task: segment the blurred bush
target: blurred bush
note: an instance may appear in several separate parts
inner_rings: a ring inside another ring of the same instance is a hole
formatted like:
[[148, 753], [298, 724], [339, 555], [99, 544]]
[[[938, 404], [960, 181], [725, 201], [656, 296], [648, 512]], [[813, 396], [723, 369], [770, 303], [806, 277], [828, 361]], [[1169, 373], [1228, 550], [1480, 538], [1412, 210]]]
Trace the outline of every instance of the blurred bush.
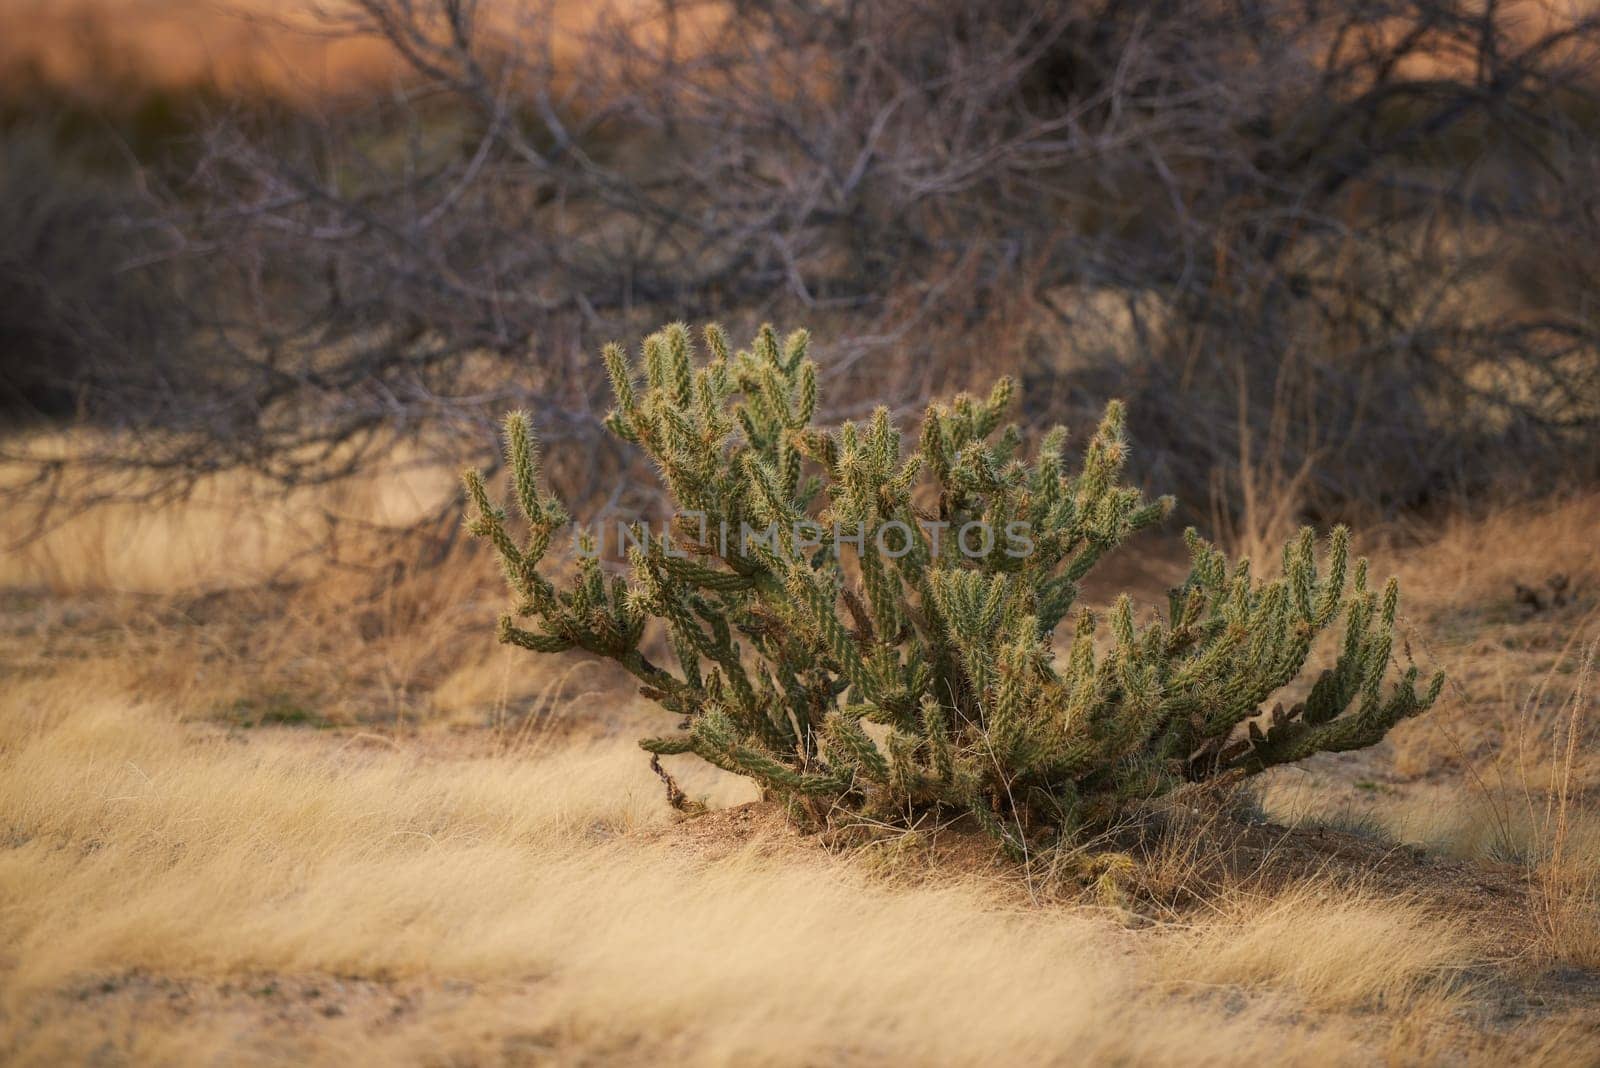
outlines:
[[118, 174], [79, 149], [80, 141], [47, 124], [13, 126], [0, 139], [0, 411], [13, 417], [83, 415], [95, 410], [102, 399], [117, 407], [135, 403], [138, 393], [152, 390], [184, 342], [179, 306], [160, 266], [164, 209], [130, 181], [126, 163]]
[[99, 401], [101, 416], [179, 431], [159, 461], [172, 471], [248, 463], [301, 482], [388, 448], [396, 435], [425, 437], [451, 456], [475, 446], [499, 409], [525, 405], [571, 461], [551, 475], [567, 493], [603, 485], [611, 506], [638, 461], [604, 444], [585, 352], [665, 318], [717, 318], [742, 331], [763, 318], [802, 314], [814, 327], [836, 417], [859, 415], [879, 400], [909, 414], [928, 396], [1009, 370], [1022, 374], [1039, 418], [1064, 417], [1085, 431], [1108, 395], [1132, 401], [1138, 478], [1192, 498], [1210, 487], [1219, 519], [1261, 527], [1266, 497], [1292, 502], [1273, 522], [1425, 507], [1443, 497], [1600, 474], [1600, 362], [1594, 300], [1600, 220], [1593, 203], [1600, 129], [1592, 72], [1600, 21], [1449, 0], [1048, 2], [1029, 0], [643, 2], [615, 7], [366, 0], [326, 15], [325, 32], [386, 43], [410, 76], [280, 114], [226, 108], [205, 124], [171, 189], [167, 213], [187, 255], [172, 288], [186, 315], [186, 373], [131, 403], [115, 375]]

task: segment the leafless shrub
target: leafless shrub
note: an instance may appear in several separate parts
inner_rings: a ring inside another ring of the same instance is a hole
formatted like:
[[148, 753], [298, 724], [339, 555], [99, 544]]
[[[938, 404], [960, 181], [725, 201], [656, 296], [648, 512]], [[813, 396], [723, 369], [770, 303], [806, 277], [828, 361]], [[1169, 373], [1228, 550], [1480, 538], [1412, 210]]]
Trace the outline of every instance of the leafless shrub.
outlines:
[[1264, 476], [1292, 485], [1306, 513], [1415, 507], [1452, 488], [1479, 489], [1508, 471], [1534, 481], [1594, 464], [1600, 376], [1594, 309], [1600, 116], [1587, 74], [1600, 23], [1491, 0], [1151, 0], [1142, 3], [945, 0], [646, 1], [590, 16], [557, 4], [489, 6], [466, 0], [363, 0], [313, 14], [318, 31], [382, 38], [414, 76], [266, 131], [248, 121], [217, 121], [180, 191], [185, 306], [198, 311], [195, 369], [165, 403], [135, 413], [177, 432], [160, 461], [178, 470], [247, 462], [294, 481], [328, 476], [405, 436], [431, 436], [448, 452], [482, 439], [484, 414], [525, 403], [557, 447], [570, 487], [631, 462], [602, 448], [587, 365], [597, 342], [672, 316], [746, 321], [800, 310], [817, 327], [832, 394], [904, 407], [1001, 362], [1025, 373], [1031, 393], [1069, 416], [1118, 393], [1132, 400], [1146, 478], [1168, 485], [1212, 485], [1230, 509]]

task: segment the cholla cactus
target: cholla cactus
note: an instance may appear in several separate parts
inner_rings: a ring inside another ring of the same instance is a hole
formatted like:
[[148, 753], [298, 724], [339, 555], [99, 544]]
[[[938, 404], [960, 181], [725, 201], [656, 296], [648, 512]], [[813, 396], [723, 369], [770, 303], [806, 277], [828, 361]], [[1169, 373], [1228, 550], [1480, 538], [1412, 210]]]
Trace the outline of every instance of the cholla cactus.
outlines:
[[[615, 660], [643, 683], [643, 692], [679, 718], [679, 731], [641, 742], [653, 755], [689, 753], [754, 779], [798, 814], [908, 822], [927, 812], [968, 813], [1010, 850], [1107, 826], [1130, 806], [1191, 782], [1240, 777], [1321, 752], [1366, 747], [1437, 699], [1442, 675], [1419, 694], [1413, 667], [1385, 691], [1398, 594], [1392, 579], [1380, 594], [1368, 589], [1364, 559], [1347, 582], [1348, 531], [1336, 527], [1319, 557], [1310, 528], [1285, 547], [1281, 577], [1265, 583], [1188, 530], [1192, 570], [1161, 613], [1143, 623], [1125, 594], [1109, 609], [1109, 641], [1100, 641], [1096, 614], [1074, 607], [1080, 581], [1104, 554], [1171, 511], [1170, 498], [1149, 502], [1118, 481], [1127, 455], [1121, 404], [1111, 403], [1076, 472], [1063, 466], [1064, 429], [1050, 431], [1029, 460], [1016, 426], [1001, 427], [1013, 386], [1003, 378], [985, 400], [964, 395], [926, 411], [917, 447], [910, 452], [886, 410], [830, 431], [812, 427], [819, 387], [804, 331], [780, 340], [765, 327], [747, 351], [732, 354], [719, 328], [704, 331], [710, 359], [698, 365], [688, 329], [676, 324], [645, 340], [639, 365], [613, 345], [603, 355], [617, 402], [607, 426], [651, 455], [680, 510], [670, 541], [636, 530], [627, 577], [607, 574], [592, 552], [581, 553], [575, 582], [559, 590], [537, 569], [568, 513], [541, 489], [537, 455], [526, 415], [507, 417], [504, 442], [516, 500], [529, 532], [519, 543], [476, 472], [466, 474], [474, 533], [494, 543], [517, 603], [500, 624], [500, 640], [546, 654], [579, 649]], [[1336, 661], [1290, 710], [1262, 705], [1304, 669], [1316, 635], [1342, 618], [1345, 636]], [[649, 619], [663, 622], [675, 664], [655, 664], [639, 647]], [[1055, 656], [1052, 638], [1064, 621], [1071, 634], [1063, 657]]]

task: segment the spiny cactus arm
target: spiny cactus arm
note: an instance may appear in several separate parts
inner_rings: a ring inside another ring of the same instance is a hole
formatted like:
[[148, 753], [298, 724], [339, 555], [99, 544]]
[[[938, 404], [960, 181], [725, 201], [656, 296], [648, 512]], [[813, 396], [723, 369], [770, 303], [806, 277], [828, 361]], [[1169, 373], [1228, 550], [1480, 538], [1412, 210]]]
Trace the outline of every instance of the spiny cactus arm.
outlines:
[[[708, 327], [704, 335], [713, 361], [695, 369], [693, 347], [686, 328], [676, 323], [646, 339], [642, 350], [643, 382], [638, 382], [638, 372], [618, 346], [607, 346], [604, 358], [617, 404], [607, 424], [626, 439], [638, 443], [653, 460], [680, 507], [696, 510], [712, 521], [739, 524], [738, 499], [742, 490], [737, 473], [742, 467], [742, 454], [766, 448], [769, 460], [777, 464], [781, 458], [772, 448], [777, 427], [766, 425], [751, 430], [741, 442], [733, 432], [740, 423], [728, 409], [738, 384], [729, 368], [726, 339], [717, 327]], [[743, 411], [756, 399], [746, 396], [736, 407]], [[758, 373], [746, 383], [759, 389]], [[804, 368], [796, 370], [797, 378], [804, 378]]]
[[1063, 782], [1077, 777], [1101, 760], [1106, 744], [1104, 725], [1111, 714], [1115, 695], [1104, 690], [1107, 678], [1103, 664], [1097, 662], [1094, 643], [1097, 624], [1093, 613], [1086, 610], [1079, 613], [1071, 646], [1060, 676], [1042, 685], [1031, 701], [1038, 723], [1035, 732], [1043, 740], [1042, 771], [1053, 782]]
[[1036, 630], [1036, 620], [1030, 616], [1020, 618], [1011, 629], [996, 658], [995, 682], [991, 689], [993, 696], [986, 711], [986, 724], [997, 748], [1010, 753], [1018, 747], [1027, 729], [1028, 703], [1040, 681], [1039, 661], [1043, 652]]
[[501, 558], [510, 585], [520, 598], [518, 612], [538, 618], [545, 630], [541, 633], [518, 626], [510, 615], [499, 620], [499, 640], [538, 652], [558, 652], [577, 647], [613, 659], [661, 695], [673, 710], [686, 711], [694, 706], [694, 696], [685, 683], [649, 661], [636, 647], [644, 623], [620, 582], [607, 593], [594, 560], [584, 559], [577, 584], [560, 594], [535, 569], [548, 544], [550, 527], [568, 522], [565, 511], [551, 498], [541, 496], [537, 489], [537, 463], [526, 421], [515, 415], [507, 420], [507, 451], [513, 477], [515, 495], [533, 530], [526, 548], [518, 549], [505, 527], [506, 514], [490, 502], [481, 475], [469, 471], [463, 480], [478, 514], [470, 523], [471, 532], [490, 541]]
[[[879, 407], [864, 435], [847, 423], [825, 449], [812, 448], [832, 458], [831, 506], [821, 515], [821, 523], [840, 538], [860, 538], [857, 554], [873, 630], [886, 642], [895, 642], [907, 624], [903, 580], [908, 566], [892, 563], [892, 556], [905, 556], [920, 536], [910, 511], [911, 489], [922, 462], [920, 455], [901, 460], [899, 433], [894, 428], [885, 409]], [[837, 554], [843, 544], [830, 533], [825, 546]]]
[[672, 581], [662, 562], [664, 554], [659, 543], [653, 543], [648, 551], [636, 545], [629, 550], [629, 560], [635, 585], [635, 599], [639, 610], [664, 620], [677, 637], [703, 652], [713, 648], [713, 643], [700, 626], [684, 596], [682, 585]]
[[793, 560], [799, 555], [795, 545], [794, 532], [797, 524], [804, 523], [808, 518], [785, 485], [783, 474], [760, 457], [752, 454], [745, 457], [744, 470], [747, 492], [756, 519], [775, 531], [782, 556], [777, 562], [765, 561], [769, 570], [779, 574], [787, 570], [782, 560]]
[[554, 498], [543, 497], [539, 490], [540, 468], [537, 446], [531, 428], [530, 418], [525, 411], [515, 411], [506, 416], [503, 423], [503, 437], [507, 464], [510, 468], [515, 495], [522, 513], [534, 531], [548, 535], [549, 531], [564, 524], [567, 518], [564, 510]]
[[1135, 627], [1131, 599], [1122, 594], [1111, 613], [1115, 644], [1104, 667], [1115, 679], [1115, 689], [1105, 694], [1105, 699], [1114, 705], [1114, 711], [1091, 717], [1090, 722], [1101, 726], [1093, 748], [1101, 761], [1118, 761], [1151, 748], [1153, 741], [1164, 732], [1175, 713], [1167, 693], [1169, 682], [1164, 655], [1166, 636], [1159, 623], [1139, 632]]
[[497, 637], [501, 643], [515, 645], [535, 652], [548, 653], [558, 653], [577, 647], [577, 642], [565, 636], [533, 632], [516, 626], [511, 616], [504, 615], [499, 618]]
[[640, 740], [639, 746], [646, 751], [658, 755], [680, 755], [696, 752], [696, 743], [693, 735], [685, 733], [677, 735], [645, 738]]
[[724, 709], [742, 730], [757, 734], [765, 743], [781, 749], [789, 745], [792, 740], [786, 731], [775, 731], [766, 715], [772, 703], [770, 691], [754, 689], [746, 683], [742, 685], [732, 685], [727, 681], [722, 665], [713, 665], [704, 671], [702, 691], [698, 696], [700, 701], [682, 726], [693, 726], [693, 717], [712, 707]]
[[872, 702], [879, 693], [876, 677], [868, 670], [855, 641], [838, 618], [833, 590], [823, 588], [828, 579], [797, 566], [791, 574], [786, 588], [795, 605], [804, 616], [817, 641], [818, 652], [833, 662], [864, 700]]
[[927, 747], [930, 770], [937, 779], [947, 783], [953, 781], [955, 774], [955, 752], [950, 733], [946, 711], [938, 699], [932, 694], [923, 694], [919, 706], [919, 725], [921, 738]]
[[[1272, 765], [1299, 760], [1318, 751], [1342, 751], [1376, 744], [1398, 721], [1426, 710], [1436, 701], [1443, 684], [1443, 673], [1435, 675], [1424, 695], [1416, 694], [1417, 668], [1408, 668], [1387, 702], [1381, 699], [1381, 686], [1390, 662], [1393, 629], [1398, 609], [1398, 584], [1390, 578], [1380, 601], [1365, 590], [1366, 560], [1357, 562], [1357, 592], [1350, 600], [1344, 646], [1334, 668], [1322, 674], [1305, 701], [1285, 715], [1275, 711], [1264, 733], [1252, 723], [1246, 740], [1249, 747], [1233, 761], [1234, 766], [1253, 772]], [[1345, 710], [1358, 695], [1361, 703], [1353, 713]]]
[[1184, 658], [1171, 675], [1166, 699], [1169, 713], [1175, 717], [1209, 709], [1221, 698], [1229, 681], [1229, 667], [1240, 655], [1239, 650], [1249, 636], [1244, 624], [1235, 622], [1218, 631]]
[[[1248, 560], [1239, 560], [1230, 581], [1224, 581], [1225, 564], [1218, 553], [1191, 531], [1186, 532], [1193, 562], [1189, 579], [1170, 598], [1174, 621], [1168, 655], [1194, 650], [1174, 671], [1167, 701], [1174, 717], [1204, 712], [1205, 726], [1200, 736], [1213, 739], [1227, 734], [1239, 723], [1255, 714], [1268, 696], [1298, 675], [1308, 658], [1316, 634], [1329, 617], [1327, 605], [1338, 606], [1343, 592], [1348, 533], [1339, 527], [1329, 538], [1327, 576], [1319, 583], [1314, 562], [1314, 534], [1307, 527], [1284, 547], [1285, 575], [1281, 581], [1258, 586], [1250, 580]], [[1366, 657], [1359, 647], [1345, 661], [1347, 671]], [[1364, 640], [1359, 617], [1346, 645]], [[1333, 694], [1326, 684], [1316, 703]]]
[[[1122, 406], [1114, 400], [1087, 447], [1079, 474], [1070, 480], [1059, 475], [1059, 440], [1052, 440], [1042, 455], [1039, 466], [1051, 475], [1054, 485], [1044, 482], [1036, 471], [1030, 481], [1034, 498], [1033, 525], [1036, 530], [1036, 554], [1028, 563], [1034, 570], [1045, 632], [1052, 631], [1072, 605], [1077, 585], [1104, 555], [1129, 537], [1167, 517], [1175, 507], [1174, 499], [1166, 496], [1147, 502], [1136, 489], [1116, 486], [1127, 457]], [[1066, 563], [1057, 575], [1050, 575], [1064, 559]]]
[[[731, 705], [753, 721], [766, 721], [727, 622], [727, 612], [739, 608], [737, 599], [719, 606], [706, 601], [688, 585], [678, 580], [682, 565], [691, 562], [669, 555], [659, 540], [646, 551], [636, 546], [629, 553], [636, 584], [635, 598], [644, 611], [665, 621], [673, 644], [684, 669], [686, 683], [692, 688], [699, 688], [698, 657], [702, 656], [719, 666], [730, 690]], [[722, 585], [727, 574], [700, 568], [692, 573], [698, 577], [715, 576], [712, 586]], [[743, 592], [735, 589], [732, 594], [737, 598]]]
[[478, 514], [469, 524], [473, 533], [491, 541], [500, 557], [510, 586], [519, 596], [518, 612], [538, 618], [545, 630], [541, 633], [518, 626], [509, 616], [500, 623], [500, 640], [537, 651], [561, 651], [575, 647], [615, 659], [649, 686], [663, 693], [675, 708], [693, 707], [693, 698], [685, 683], [653, 664], [636, 649], [644, 620], [624, 598], [621, 586], [612, 588], [608, 597], [595, 562], [587, 558], [581, 563], [579, 582], [561, 594], [535, 570], [549, 543], [551, 532], [568, 521], [565, 509], [553, 498], [539, 493], [537, 455], [526, 418], [515, 412], [506, 422], [506, 453], [513, 480], [514, 495], [530, 526], [528, 542], [519, 549], [506, 527], [506, 514], [490, 501], [481, 475], [474, 471], [464, 477], [467, 492]]
[[1201, 537], [1192, 526], [1182, 532], [1191, 557], [1191, 570], [1184, 583], [1169, 592], [1169, 620], [1172, 640], [1169, 646], [1169, 655], [1177, 655], [1218, 632], [1225, 624], [1218, 611], [1227, 586], [1227, 567], [1225, 555]]
[[922, 420], [917, 454], [922, 457], [924, 464], [937, 483], [943, 484], [948, 477], [950, 452], [944, 431], [943, 406], [931, 403], [925, 410]]
[[1001, 376], [993, 385], [986, 402], [974, 409], [972, 436], [979, 440], [987, 438], [1001, 423], [1015, 393], [1015, 381], [1008, 376]]
[[1043, 580], [1036, 589], [1037, 615], [1041, 637], [1053, 633], [1072, 608], [1078, 593], [1078, 584], [1065, 576], [1058, 576]]
[[1248, 606], [1244, 627], [1248, 640], [1235, 647], [1238, 654], [1222, 670], [1220, 696], [1207, 711], [1205, 736], [1215, 737], [1227, 734], [1240, 722], [1256, 712], [1261, 702], [1298, 672], [1301, 663], [1294, 663], [1293, 651], [1301, 645], [1289, 630], [1290, 595], [1286, 582], [1277, 581], [1268, 584], [1251, 597], [1255, 604]]
[[904, 607], [905, 598], [903, 585], [898, 573], [888, 566], [878, 552], [870, 549], [861, 556], [862, 583], [871, 609], [871, 617], [878, 633], [885, 642], [893, 643], [898, 642], [907, 625]]
[[1000, 845], [1007, 857], [1014, 861], [1021, 861], [1027, 858], [1028, 850], [1026, 841], [1018, 828], [1007, 826], [1003, 815], [986, 799], [974, 796], [968, 803], [967, 809], [982, 830]]
[[780, 351], [774, 330], [764, 325], [750, 352], [741, 352], [733, 361], [733, 373], [742, 398], [733, 411], [750, 448], [778, 471], [791, 491], [798, 481], [799, 457], [793, 446], [794, 433], [803, 429], [814, 415], [818, 395], [815, 363], [806, 358], [808, 339], [803, 330], [792, 334]]
[[536, 576], [534, 565], [526, 560], [520, 548], [516, 546], [505, 526], [508, 517], [505, 512], [490, 501], [481, 471], [469, 469], [462, 473], [463, 484], [469, 499], [476, 508], [479, 515], [468, 518], [468, 531], [474, 536], [489, 540], [499, 556], [507, 583], [516, 592], [526, 597], [531, 596], [535, 589], [532, 579]]
[[955, 778], [948, 780], [942, 779], [918, 757], [919, 749], [923, 748], [921, 739], [910, 733], [892, 728], [887, 737], [888, 746], [889, 778], [887, 789], [881, 791], [883, 801], [904, 811], [937, 804], [964, 803], [975, 781], [970, 778], [963, 779], [958, 771]]
[[695, 711], [700, 699], [698, 690], [653, 663], [636, 648], [619, 649], [590, 635], [568, 635], [533, 632], [517, 626], [509, 615], [499, 619], [498, 641], [542, 653], [556, 653], [578, 648], [613, 660], [641, 681], [669, 711], [687, 714]]
[[631, 371], [624, 351], [621, 346], [613, 343], [604, 347], [602, 357], [617, 405], [615, 409], [606, 417], [605, 424], [617, 437], [639, 444], [641, 427], [644, 421], [638, 406]]
[[[1371, 632], [1376, 601], [1372, 593], [1359, 588], [1348, 601], [1344, 636], [1340, 653], [1333, 668], [1319, 676], [1305, 702], [1304, 719], [1313, 724], [1327, 722], [1344, 711], [1356, 696], [1371, 685], [1370, 680], [1385, 669], [1389, 652], [1388, 643], [1383, 641], [1381, 651]], [[1358, 561], [1358, 573], [1364, 570], [1365, 560]]]
[[1113, 399], [1107, 406], [1101, 422], [1086, 448], [1081, 471], [1072, 482], [1071, 492], [1078, 514], [1091, 515], [1106, 495], [1113, 491], [1127, 458], [1128, 453], [1125, 434], [1126, 412], [1122, 402]]
[[1377, 743], [1401, 720], [1418, 715], [1432, 707], [1442, 690], [1444, 679], [1443, 672], [1433, 676], [1426, 691], [1419, 695], [1414, 687], [1419, 673], [1412, 667], [1396, 685], [1389, 700], [1381, 702], [1374, 698], [1364, 704], [1361, 710], [1315, 725], [1301, 718], [1286, 720], [1264, 734], [1258, 731], [1251, 736], [1249, 748], [1228, 765], [1251, 775], [1272, 766], [1299, 761], [1320, 752], [1339, 752], [1368, 747]]
[[855, 767], [871, 782], [886, 784], [889, 780], [890, 770], [888, 761], [876, 744], [861, 726], [859, 720], [842, 711], [828, 713], [824, 727], [831, 751], [843, 765]]
[[987, 574], [974, 569], [943, 568], [932, 571], [928, 575], [933, 608], [942, 621], [943, 629], [957, 653], [964, 673], [965, 691], [975, 697], [984, 694], [992, 682], [998, 631], [1011, 588], [1006, 574]]
[[662, 333], [666, 352], [667, 383], [671, 390], [673, 399], [680, 408], [685, 408], [690, 404], [693, 393], [693, 372], [691, 360], [691, 346], [687, 324], [680, 322], [668, 325]]
[[1336, 615], [1343, 600], [1346, 578], [1350, 538], [1349, 528], [1339, 524], [1331, 530], [1326, 557], [1326, 572], [1320, 583], [1313, 622], [1318, 629], [1327, 626]]
[[664, 553], [661, 566], [677, 581], [704, 590], [722, 594], [747, 591], [755, 588], [758, 579], [750, 575], [715, 569], [687, 556], [668, 553]]
[[799, 771], [783, 760], [753, 744], [739, 743], [727, 750], [728, 762], [721, 765], [727, 770], [746, 775], [778, 792], [815, 796], [841, 793], [850, 787], [849, 777], [834, 772], [820, 773]]
[[939, 519], [956, 523], [982, 511], [981, 497], [999, 490], [1009, 481], [1002, 474], [1020, 444], [1020, 434], [1012, 427], [993, 445], [987, 441], [1000, 423], [1013, 395], [1014, 385], [1008, 378], [998, 381], [986, 401], [979, 401], [967, 394], [958, 395], [950, 405], [932, 405], [925, 411], [918, 453], [940, 490]]
[[682, 633], [676, 626], [670, 629], [670, 643], [677, 658], [687, 686], [696, 690], [702, 689], [703, 685], [700, 669], [699, 652], [692, 638]]
[[[723, 709], [712, 706], [694, 721], [690, 734], [695, 754], [725, 770], [752, 778], [765, 788], [783, 795], [818, 795], [839, 794], [850, 787], [849, 777], [833, 772], [818, 773], [799, 769], [757, 743], [742, 737], [735, 723]], [[677, 739], [666, 740], [667, 746], [677, 746]]]

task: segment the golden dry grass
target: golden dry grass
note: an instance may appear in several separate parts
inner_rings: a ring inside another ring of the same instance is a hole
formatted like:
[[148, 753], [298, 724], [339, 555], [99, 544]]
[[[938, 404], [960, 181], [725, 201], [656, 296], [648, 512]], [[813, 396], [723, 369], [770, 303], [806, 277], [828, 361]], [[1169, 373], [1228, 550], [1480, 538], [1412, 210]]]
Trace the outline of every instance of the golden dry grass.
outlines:
[[[487, 635], [499, 598], [492, 569], [466, 550], [432, 567], [353, 576], [305, 557], [321, 530], [279, 520], [338, 506], [403, 522], [446, 484], [426, 479], [403, 489], [381, 479], [307, 495], [291, 508], [229, 479], [152, 514], [120, 505], [90, 512], [0, 563], [6, 625], [0, 647], [0, 1058], [14, 1063], [559, 1062], [776, 1063], [1309, 1063], [1583, 1063], [1600, 1023], [1582, 980], [1549, 980], [1549, 966], [1592, 967], [1597, 821], [1582, 797], [1591, 691], [1526, 651], [1501, 650], [1507, 705], [1482, 669], [1468, 672], [1444, 727], [1483, 749], [1440, 771], [1402, 775], [1396, 755], [1454, 751], [1420, 720], [1394, 745], [1269, 780], [1261, 797], [1272, 816], [1315, 825], [1360, 803], [1379, 834], [1503, 869], [1505, 849], [1522, 850], [1531, 890], [1502, 930], [1440, 904], [1472, 891], [1469, 867], [1444, 898], [1422, 872], [1401, 891], [1337, 871], [1272, 878], [1270, 856], [1231, 876], [1205, 876], [1207, 843], [1182, 833], [1141, 863], [1185, 904], [1147, 909], [1119, 889], [1112, 857], [1082, 897], [1072, 887], [1029, 887], [1004, 871], [883, 862], [884, 854], [833, 854], [770, 823], [752, 838], [679, 827], [632, 741], [641, 712], [594, 667], [506, 656]], [[1461, 623], [1438, 643], [1450, 657], [1477, 642], [1583, 625], [1583, 615], [1502, 620], [1496, 584], [1523, 564], [1514, 545], [1534, 524], [1554, 560], [1573, 550], [1593, 502], [1572, 501], [1502, 528], [1494, 522], [1446, 530], [1433, 574], [1400, 549], [1385, 562], [1408, 574], [1413, 624]], [[326, 729], [244, 728], [232, 709], [282, 689]], [[1525, 793], [1480, 788], [1515, 737], [1481, 719], [1492, 706], [1523, 730]], [[685, 763], [674, 772], [714, 809], [752, 799], [749, 784]], [[1457, 581], [1453, 566], [1501, 567], [1500, 573]]]
[[[58, 490], [64, 498], [104, 500], [94, 506], [57, 508], [41, 517], [27, 499], [6, 494], [7, 515], [0, 533], [0, 588], [42, 589], [56, 595], [122, 593], [182, 595], [323, 573], [331, 525], [348, 520], [399, 530], [433, 512], [453, 496], [457, 484], [454, 471], [420, 460], [411, 450], [398, 446], [384, 463], [360, 477], [290, 491], [239, 469], [204, 478], [181, 499], [152, 502], [138, 499], [144, 487], [137, 477], [77, 475]], [[0, 467], [0, 491], [10, 490], [33, 476], [39, 461], [65, 462], [68, 466], [88, 447], [113, 451], [123, 446], [82, 431], [69, 434], [39, 434], [7, 444], [9, 454], [25, 458]], [[44, 533], [21, 541], [19, 536], [37, 529]]]
[[[1460, 516], [1378, 551], [1378, 563], [1399, 575], [1408, 595], [1406, 654], [1444, 667], [1452, 677], [1446, 698], [1432, 715], [1401, 726], [1378, 753], [1275, 773], [1258, 788], [1259, 802], [1273, 818], [1290, 824], [1346, 826], [1445, 856], [1522, 869], [1528, 874], [1542, 939], [1537, 951], [1551, 959], [1587, 968], [1600, 965], [1600, 813], [1593, 805], [1593, 789], [1600, 784], [1600, 726], [1591, 674], [1600, 639], [1600, 558], [1593, 536], [1600, 523], [1600, 495], [1585, 494], [1496, 510], [1476, 519]], [[1538, 607], [1522, 599], [1519, 588], [1538, 595]], [[1558, 602], [1551, 578], [1564, 583]]]
[[1479, 954], [1463, 924], [1433, 914], [1422, 901], [1388, 898], [1356, 890], [1339, 891], [1308, 883], [1269, 896], [1236, 891], [1218, 903], [1215, 916], [1175, 937], [1164, 965], [1185, 981], [1246, 986], [1264, 983], [1282, 985], [1318, 1008], [1346, 1009], [1410, 1003], [1420, 995], [1456, 977]]
[[[4, 699], [0, 797], [10, 840], [0, 862], [0, 935], [7, 947], [4, 1006], [11, 1057], [85, 1051], [70, 1041], [95, 1006], [59, 998], [98, 976], [131, 972], [193, 979], [304, 974], [488, 984], [487, 1006], [459, 1009], [478, 1020], [514, 1002], [519, 1009], [491, 1034], [555, 1031], [576, 1050], [648, 1049], [667, 1060], [704, 1063], [813, 1063], [842, 1055], [872, 1062], [975, 1063], [1004, 1059], [1052, 1060], [1068, 1049], [1091, 1062], [1230, 1063], [1245, 1055], [1317, 1064], [1357, 1055], [1354, 1029], [1298, 1026], [1285, 1008], [1399, 1005], [1475, 959], [1471, 943], [1415, 906], [1356, 896], [1330, 903], [1303, 889], [1257, 904], [1240, 899], [1193, 926], [1137, 936], [1092, 909], [1016, 909], [980, 880], [955, 878], [904, 885], [872, 879], [848, 860], [778, 842], [703, 861], [642, 830], [669, 819], [655, 782], [623, 745], [460, 758], [262, 734], [243, 739], [178, 721], [162, 706], [52, 681], [16, 688]], [[1223, 1011], [1198, 993], [1226, 986], [1251, 995], [1243, 1011]], [[742, 784], [725, 780], [694, 785], [715, 800], [741, 797]], [[300, 1050], [326, 1057], [341, 1040], [296, 1035]], [[185, 1060], [206, 1048], [198, 1034], [173, 1053]], [[514, 992], [532, 984], [534, 1005]]]

